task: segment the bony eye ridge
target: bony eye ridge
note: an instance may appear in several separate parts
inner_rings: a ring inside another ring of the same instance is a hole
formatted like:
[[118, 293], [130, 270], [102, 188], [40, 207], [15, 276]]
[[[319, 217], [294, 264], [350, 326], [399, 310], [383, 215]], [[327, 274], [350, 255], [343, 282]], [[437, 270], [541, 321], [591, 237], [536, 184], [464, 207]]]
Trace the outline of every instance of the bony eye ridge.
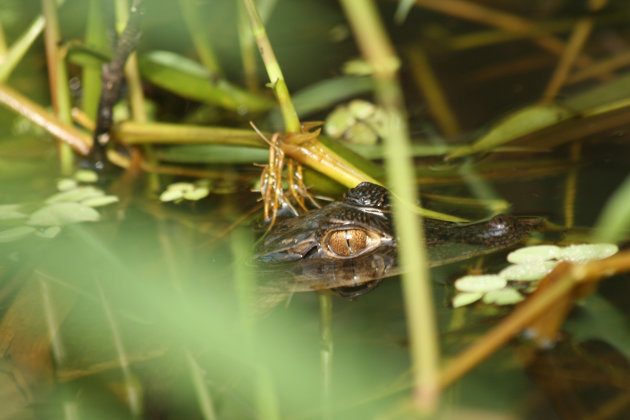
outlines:
[[380, 245], [380, 235], [361, 228], [348, 228], [344, 229], [332, 230], [326, 234], [323, 241], [324, 247], [324, 251], [334, 258], [352, 258], [370, 251]]

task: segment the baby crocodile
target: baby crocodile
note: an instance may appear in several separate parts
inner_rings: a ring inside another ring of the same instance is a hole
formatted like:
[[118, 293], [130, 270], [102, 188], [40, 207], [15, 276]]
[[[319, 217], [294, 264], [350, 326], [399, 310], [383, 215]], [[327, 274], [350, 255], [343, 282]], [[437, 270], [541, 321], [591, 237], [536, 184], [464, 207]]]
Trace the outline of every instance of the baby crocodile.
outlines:
[[[346, 192], [342, 201], [331, 203], [320, 209], [312, 210], [298, 216], [279, 220], [259, 243], [256, 258], [261, 263], [260, 270], [274, 282], [284, 282], [292, 291], [322, 290], [330, 289], [347, 296], [354, 296], [372, 289], [383, 279], [400, 273], [397, 263], [397, 245], [392, 222], [389, 192], [383, 187], [372, 183], [364, 182]], [[531, 219], [520, 219], [512, 215], [500, 214], [485, 221], [463, 224], [425, 218], [424, 225], [430, 267], [464, 259], [514, 245], [526, 237], [532, 227]]]

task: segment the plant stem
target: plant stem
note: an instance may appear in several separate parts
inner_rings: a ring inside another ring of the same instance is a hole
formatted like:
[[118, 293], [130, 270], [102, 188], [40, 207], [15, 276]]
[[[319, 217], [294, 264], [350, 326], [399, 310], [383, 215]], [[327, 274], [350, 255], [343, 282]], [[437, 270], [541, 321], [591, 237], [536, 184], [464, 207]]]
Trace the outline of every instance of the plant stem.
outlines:
[[[23, 57], [28, 49], [43, 30], [45, 23], [43, 15], [39, 15], [29, 26], [25, 32], [21, 35], [19, 39], [14, 42], [6, 53], [1, 61], [0, 68], [0, 82], [4, 83], [9, 77], [12, 72]], [[57, 5], [61, 6], [66, 0], [57, 1]]]
[[84, 155], [88, 154], [92, 141], [89, 135], [80, 131], [73, 126], [62, 122], [40, 105], [32, 101], [6, 85], [0, 83], [0, 103], [10, 109], [26, 118], [60, 140], [66, 143], [77, 152]]
[[[98, 104], [101, 90], [101, 66], [95, 65], [84, 65], [82, 72], [82, 110], [92, 121], [96, 121]], [[107, 50], [108, 42], [106, 34], [106, 30], [103, 13], [102, 0], [90, 0], [86, 25], [85, 40], [85, 44], [90, 47], [94, 47]]]
[[327, 294], [319, 294], [320, 318], [320, 325], [321, 331], [320, 335], [321, 345], [320, 355], [321, 359], [322, 379], [322, 397], [324, 418], [332, 418], [331, 409], [331, 393], [333, 357], [333, 343], [332, 326], [333, 322], [332, 299], [331, 295]]
[[193, 41], [195, 48], [201, 62], [213, 75], [223, 75], [212, 46], [207, 36], [207, 25], [203, 21], [196, 2], [192, 0], [180, 0], [179, 2], [183, 17], [186, 23], [187, 28]]
[[297, 133], [301, 131], [300, 122], [296, 111], [291, 100], [289, 92], [281, 70], [274, 53], [272, 47], [261, 19], [253, 0], [242, 0], [249, 19], [251, 27], [275, 95], [281, 108], [285, 126], [285, 131], [290, 132]]
[[423, 411], [430, 411], [435, 408], [439, 397], [439, 353], [432, 294], [425, 249], [421, 219], [405, 203], [417, 203], [417, 193], [414, 183], [414, 173], [403, 96], [396, 76], [399, 61], [388, 39], [373, 0], [342, 0], [342, 4], [349, 20], [362, 54], [371, 66], [375, 80], [377, 100], [385, 112], [387, 134], [385, 140], [386, 166], [387, 176], [391, 190], [398, 199], [393, 204], [393, 214], [399, 246], [399, 257], [403, 272], [402, 280], [410, 341], [410, 348], [414, 381], [414, 397], [416, 405]]
[[141, 123], [133, 121], [125, 121], [115, 125], [112, 129], [113, 136], [127, 144], [218, 144], [259, 147], [265, 148], [269, 145], [255, 132], [249, 129], [186, 125], [153, 122], [147, 123]]
[[238, 6], [238, 29], [239, 45], [240, 49], [245, 81], [248, 90], [252, 92], [258, 92], [259, 90], [257, 72], [257, 65], [254, 46], [254, 40], [243, 3], [239, 1]]
[[8, 52], [8, 47], [6, 41], [5, 33], [4, 31], [4, 27], [1, 21], [0, 22], [0, 65], [4, 60]]
[[[42, 0], [42, 4], [43, 12], [46, 24], [45, 29], [45, 39], [47, 63], [53, 108], [60, 121], [67, 124], [72, 124], [71, 105], [67, 71], [65, 63], [65, 58], [59, 48], [61, 38], [56, 4], [54, 0]], [[60, 142], [59, 147], [61, 170], [62, 174], [69, 174], [73, 171], [74, 158], [72, 151], [65, 143]]]

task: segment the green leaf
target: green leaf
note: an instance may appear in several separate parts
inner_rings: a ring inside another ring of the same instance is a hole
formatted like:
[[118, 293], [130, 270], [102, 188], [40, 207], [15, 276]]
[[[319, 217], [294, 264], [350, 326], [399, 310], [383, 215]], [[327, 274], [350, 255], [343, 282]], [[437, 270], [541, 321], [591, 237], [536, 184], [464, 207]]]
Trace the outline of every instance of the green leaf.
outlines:
[[98, 221], [100, 218], [100, 213], [87, 205], [71, 202], [55, 202], [46, 205], [32, 213], [26, 224], [36, 226], [59, 226], [68, 224], [92, 221]]
[[61, 231], [61, 227], [57, 226], [51, 226], [36, 232], [36, 235], [43, 238], [50, 239], [51, 239], [57, 236]]
[[78, 202], [89, 198], [103, 196], [104, 192], [97, 188], [90, 186], [83, 187], [79, 187], [69, 190], [60, 192], [48, 198], [45, 202], [47, 204], [63, 202]]
[[21, 206], [20, 204], [7, 204], [3, 205], [0, 205], [0, 220], [11, 220], [23, 218], [27, 217], [27, 214], [20, 212]]
[[586, 90], [563, 101], [562, 104], [570, 109], [582, 112], [591, 112], [594, 108], [604, 106], [616, 102], [628, 99], [628, 92], [630, 92], [630, 72], [603, 83], [596, 84], [594, 88]]
[[95, 171], [84, 169], [80, 169], [75, 172], [73, 176], [75, 180], [80, 182], [87, 183], [94, 183], [98, 181], [98, 175]]
[[66, 178], [62, 178], [57, 181], [57, 189], [60, 191], [66, 191], [71, 190], [75, 188], [77, 188], [78, 184], [77, 183], [74, 179]]
[[562, 249], [562, 259], [580, 263], [607, 258], [617, 253], [619, 248], [616, 244], [600, 243], [595, 244], [577, 244], [568, 246]]
[[162, 148], [156, 151], [156, 155], [160, 160], [164, 160], [172, 162], [195, 163], [268, 163], [269, 155], [269, 150], [260, 148], [241, 146], [213, 145], [185, 145], [183, 146], [175, 146]]
[[594, 230], [594, 241], [601, 242], [616, 242], [628, 236], [630, 229], [630, 175], [608, 200], [604, 208], [599, 217]]
[[30, 226], [18, 226], [0, 231], [0, 243], [11, 242], [22, 238], [36, 231], [36, 229]]
[[83, 200], [82, 199], [81, 204], [91, 207], [100, 207], [108, 205], [119, 201], [119, 197], [112, 195], [106, 195], [102, 196], [91, 197]]
[[219, 106], [224, 108], [241, 112], [251, 112], [269, 110], [276, 102], [267, 97], [253, 94], [248, 91], [235, 86], [224, 80], [218, 79], [197, 62], [169, 51], [154, 51], [143, 56], [139, 62], [142, 75], [151, 82], [165, 89], [184, 97]]
[[[339, 102], [373, 91], [373, 82], [370, 77], [360, 76], [341, 76], [334, 78], [328, 79], [318, 82], [292, 94], [291, 98], [297, 113], [300, 117], [304, 117], [313, 113], [326, 110]], [[282, 117], [280, 107], [275, 107], [269, 115], [269, 119], [272, 125], [276, 127], [282, 126]]]
[[510, 305], [518, 303], [524, 300], [524, 298], [515, 288], [507, 287], [502, 289], [490, 291], [486, 293], [483, 297], [483, 302], [487, 304], [502, 305]]
[[183, 195], [184, 199], [193, 201], [197, 201], [206, 197], [210, 192], [210, 191], [209, 187], [205, 186], [195, 186], [195, 188], [189, 191], [185, 191]]
[[531, 263], [561, 258], [562, 251], [560, 247], [553, 245], [537, 245], [535, 246], [523, 247], [508, 254], [507, 259], [510, 262], [514, 264]]
[[567, 109], [558, 105], [551, 104], [549, 105], [535, 105], [526, 107], [515, 112], [510, 115], [491, 128], [489, 132], [483, 136], [471, 145], [463, 146], [448, 154], [447, 159], [464, 156], [483, 151], [489, 151], [525, 135], [568, 119], [574, 117], [574, 114]]
[[500, 276], [513, 281], [535, 281], [542, 278], [551, 272], [558, 262], [556, 261], [537, 261], [535, 262], [527, 262], [519, 264], [513, 264], [503, 269], [499, 274]]
[[464, 293], [459, 293], [454, 296], [452, 300], [452, 304], [454, 308], [465, 306], [473, 303], [481, 299], [485, 292], [462, 292]]
[[501, 289], [505, 287], [507, 283], [506, 279], [498, 275], [469, 275], [460, 278], [455, 281], [455, 288], [462, 292], [485, 292], [498, 289]]
[[625, 355], [626, 358], [630, 360], [630, 324], [626, 315], [597, 293], [589, 296], [580, 305], [582, 309], [577, 317], [569, 317], [565, 328], [572, 334], [574, 339], [579, 342], [591, 339], [598, 339], [608, 343], [616, 348]]

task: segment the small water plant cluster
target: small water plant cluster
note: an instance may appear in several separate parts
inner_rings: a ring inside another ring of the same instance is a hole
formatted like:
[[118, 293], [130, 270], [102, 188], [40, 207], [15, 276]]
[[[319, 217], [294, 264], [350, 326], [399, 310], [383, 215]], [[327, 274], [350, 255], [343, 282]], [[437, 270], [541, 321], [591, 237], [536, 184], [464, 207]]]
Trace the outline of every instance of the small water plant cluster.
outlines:
[[452, 298], [452, 304], [455, 308], [468, 305], [480, 300], [484, 303], [496, 305], [509, 305], [518, 303], [525, 299], [524, 294], [533, 292], [541, 279], [551, 272], [559, 262], [566, 261], [580, 263], [607, 258], [618, 252], [618, 246], [610, 243], [595, 243], [593, 244], [577, 244], [564, 247], [553, 245], [539, 245], [524, 247], [509, 253], [506, 260], [511, 263], [497, 274], [466, 275], [456, 280], [454, 285], [458, 293]]
[[189, 182], [178, 182], [170, 184], [160, 195], [159, 199], [163, 202], [173, 202], [178, 203], [184, 200], [197, 201], [207, 197], [210, 193], [210, 184], [208, 179], [202, 179], [193, 183]]
[[118, 197], [114, 195], [108, 195], [101, 189], [93, 185], [98, 180], [98, 176], [95, 172], [87, 170], [78, 170], [72, 177], [59, 179], [56, 184], [58, 192], [45, 199], [42, 204], [26, 203], [8, 204], [0, 205], [0, 243], [12, 242], [33, 235], [49, 239], [56, 237], [61, 231], [63, 226], [76, 223], [99, 221], [102, 214], [95, 208], [106, 206], [118, 201]]
[[369, 145], [376, 144], [380, 138], [384, 137], [384, 117], [383, 110], [375, 104], [364, 100], [357, 99], [345, 104], [339, 105], [327, 116], [324, 128], [327, 135], [335, 139], [342, 140], [357, 144], [365, 144]]

